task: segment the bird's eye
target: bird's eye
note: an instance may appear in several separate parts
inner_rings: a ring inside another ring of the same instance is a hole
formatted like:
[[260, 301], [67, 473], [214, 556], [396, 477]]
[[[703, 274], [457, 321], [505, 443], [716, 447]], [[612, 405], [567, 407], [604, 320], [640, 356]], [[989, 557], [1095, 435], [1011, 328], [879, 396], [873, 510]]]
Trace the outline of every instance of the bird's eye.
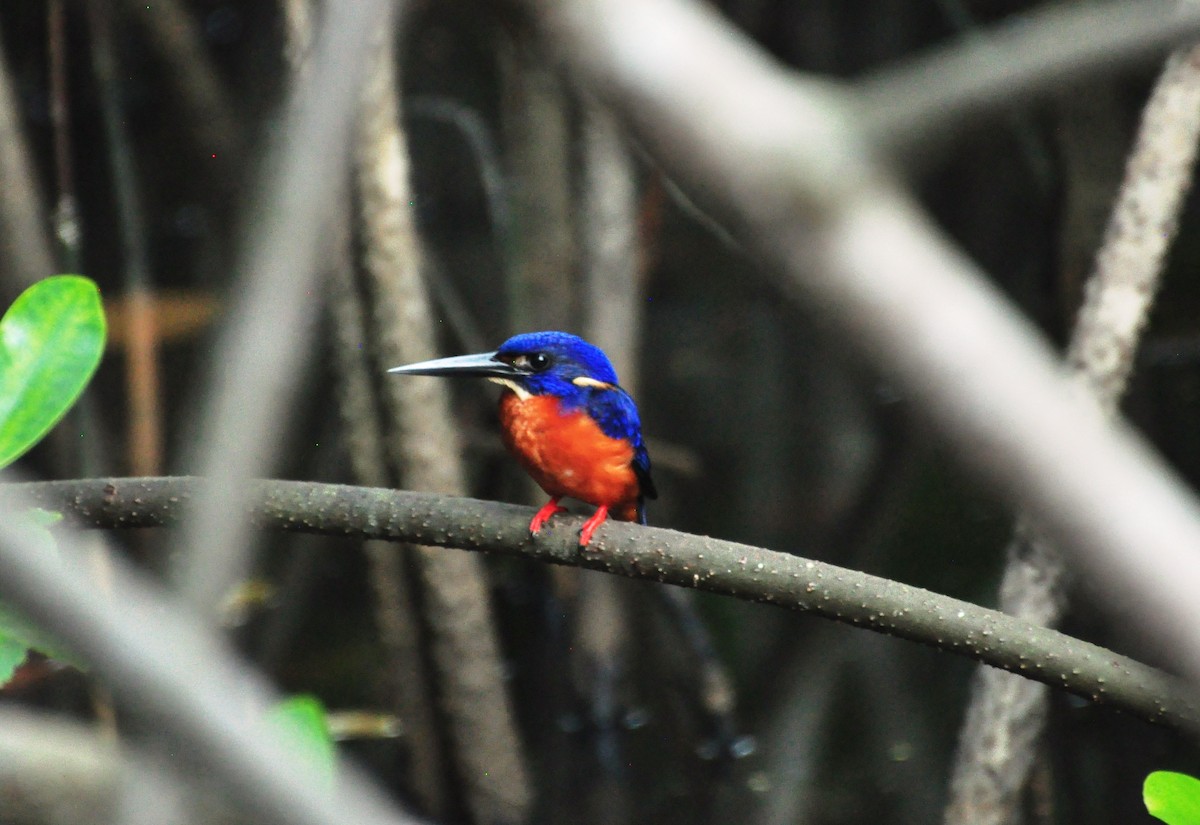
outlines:
[[508, 362], [518, 369], [535, 373], [544, 371], [551, 366], [551, 358], [547, 353], [540, 352], [529, 354], [521, 354], [511, 358]]

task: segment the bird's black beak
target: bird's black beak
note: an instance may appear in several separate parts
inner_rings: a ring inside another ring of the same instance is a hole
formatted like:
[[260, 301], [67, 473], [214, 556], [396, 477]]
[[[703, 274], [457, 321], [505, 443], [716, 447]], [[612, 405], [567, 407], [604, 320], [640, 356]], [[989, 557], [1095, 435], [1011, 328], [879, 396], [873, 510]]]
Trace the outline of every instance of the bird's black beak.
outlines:
[[389, 374], [399, 374], [429, 376], [499, 377], [510, 377], [524, 374], [521, 370], [508, 363], [497, 359], [497, 352], [488, 352], [431, 360], [388, 369]]

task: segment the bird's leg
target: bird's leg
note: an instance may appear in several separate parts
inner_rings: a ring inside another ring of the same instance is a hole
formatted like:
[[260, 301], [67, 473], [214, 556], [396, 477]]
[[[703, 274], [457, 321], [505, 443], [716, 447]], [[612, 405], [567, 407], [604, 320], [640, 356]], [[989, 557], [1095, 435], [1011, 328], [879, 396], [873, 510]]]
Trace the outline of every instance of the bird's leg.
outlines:
[[553, 515], [560, 512], [565, 512], [566, 508], [559, 506], [560, 497], [556, 496], [550, 499], [535, 515], [531, 521], [529, 527], [531, 535], [537, 535]]
[[587, 547], [594, 533], [602, 523], [606, 520], [608, 513], [608, 507], [605, 505], [600, 505], [593, 515], [581, 527], [579, 547]]

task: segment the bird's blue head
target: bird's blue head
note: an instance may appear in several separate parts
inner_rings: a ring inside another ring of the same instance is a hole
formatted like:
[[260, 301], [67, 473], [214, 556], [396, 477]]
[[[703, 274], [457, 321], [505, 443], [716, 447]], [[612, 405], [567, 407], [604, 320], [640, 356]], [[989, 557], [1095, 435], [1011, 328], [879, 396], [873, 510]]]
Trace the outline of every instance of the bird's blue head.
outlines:
[[454, 375], [487, 377], [510, 388], [519, 395], [553, 395], [562, 399], [570, 406], [579, 405], [590, 388], [598, 386], [616, 386], [617, 377], [611, 363], [602, 350], [575, 335], [554, 331], [519, 334], [507, 340], [494, 352], [482, 353], [434, 360], [390, 369], [390, 373], [441, 376]]
[[550, 394], [570, 400], [588, 386], [617, 384], [617, 376], [610, 361], [601, 349], [574, 335], [551, 331], [521, 334], [508, 339], [495, 352], [495, 358], [516, 368], [521, 374], [507, 377], [532, 395]]

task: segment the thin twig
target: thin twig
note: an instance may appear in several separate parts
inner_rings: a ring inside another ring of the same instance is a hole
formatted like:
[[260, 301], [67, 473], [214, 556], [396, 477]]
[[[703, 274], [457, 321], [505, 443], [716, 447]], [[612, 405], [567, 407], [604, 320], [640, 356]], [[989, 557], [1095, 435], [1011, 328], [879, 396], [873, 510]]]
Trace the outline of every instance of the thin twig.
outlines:
[[497, 226], [497, 231], [509, 230], [504, 240], [507, 256], [508, 319], [514, 332], [541, 329], [571, 329], [577, 320], [576, 291], [570, 273], [576, 271], [577, 254], [572, 223], [571, 150], [568, 92], [563, 82], [538, 49], [527, 26], [514, 26], [509, 38], [500, 42], [501, 118], [504, 154], [509, 178], [516, 183], [509, 192], [509, 227]]
[[[1200, 728], [1200, 712], [1191, 689], [1180, 680], [1116, 653], [1001, 613], [886, 579], [786, 553], [663, 529], [611, 521], [604, 523], [586, 552], [577, 547], [580, 517], [564, 515], [532, 540], [527, 530], [532, 508], [425, 493], [290, 481], [254, 482], [238, 511], [260, 528], [414, 543], [492, 552], [673, 584], [805, 612], [926, 644], [1040, 681], [1088, 699], [1118, 707], [1142, 719], [1183, 727]], [[193, 496], [204, 490], [199, 479], [181, 477], [143, 479], [91, 479], [18, 484], [0, 487], [0, 502], [16, 494], [40, 506], [63, 511], [90, 526], [122, 529], [176, 525]]]
[[603, 348], [610, 358], [624, 387], [633, 393], [638, 384], [637, 361], [641, 332], [643, 294], [639, 269], [638, 198], [636, 167], [616, 119], [608, 109], [595, 100], [584, 100], [582, 122], [582, 175], [579, 233], [583, 275], [586, 338]]
[[[582, 183], [578, 197], [576, 231], [582, 271], [582, 304], [585, 336], [607, 352], [625, 389], [636, 394], [637, 374], [635, 369], [641, 333], [637, 230], [637, 184], [635, 167], [616, 120], [606, 107], [593, 99], [583, 101], [580, 163]], [[576, 577], [571, 652], [578, 689], [590, 707], [590, 719], [596, 730], [597, 778], [583, 798], [583, 820], [596, 825], [627, 822], [632, 808], [631, 788], [619, 771], [628, 758], [621, 732], [622, 698], [627, 692], [633, 645], [645, 635], [634, 632], [635, 622], [629, 610], [637, 593], [610, 577], [584, 572]]]
[[[1167, 250], [1176, 235], [1180, 210], [1191, 184], [1200, 133], [1200, 46], [1174, 54], [1169, 60], [1146, 105], [1138, 133], [1069, 347], [1068, 362], [1109, 414], [1113, 414], [1128, 382], [1138, 341], [1158, 286]], [[1020, 806], [1045, 723], [1048, 698], [1044, 687], [994, 671], [979, 671], [962, 731], [945, 820], [948, 825], [997, 825], [1019, 821]], [[1065, 571], [1062, 558], [1031, 525], [1023, 525], [1010, 547], [1000, 602], [1001, 610], [1048, 627], [1056, 624], [1066, 603], [1061, 584]]]

